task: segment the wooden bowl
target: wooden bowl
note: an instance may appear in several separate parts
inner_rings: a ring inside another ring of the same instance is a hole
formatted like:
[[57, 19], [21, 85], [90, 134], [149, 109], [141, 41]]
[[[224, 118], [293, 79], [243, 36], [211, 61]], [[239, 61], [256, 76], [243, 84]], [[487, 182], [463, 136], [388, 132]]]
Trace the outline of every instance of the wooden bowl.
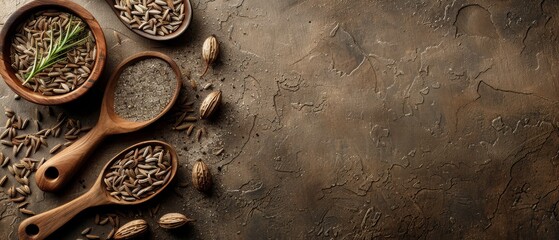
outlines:
[[192, 8], [190, 0], [182, 0], [185, 8], [185, 15], [184, 19], [182, 23], [176, 31], [169, 34], [163, 36], [155, 35], [151, 35], [141, 30], [134, 29], [128, 24], [122, 20], [119, 16], [120, 12], [114, 7], [115, 1], [113, 0], [105, 0], [109, 5], [119, 20], [127, 27], [132, 31], [137, 34], [143, 37], [154, 40], [161, 41], [169, 40], [177, 37], [183, 33], [186, 30], [190, 23], [192, 18]]
[[[25, 5], [18, 9], [9, 17], [0, 33], [0, 73], [8, 86], [16, 93], [27, 100], [34, 103], [45, 105], [56, 105], [66, 103], [72, 101], [85, 94], [99, 78], [105, 65], [106, 53], [106, 41], [102, 29], [91, 13], [79, 5], [69, 0], [35, 0]], [[15, 76], [15, 72], [11, 65], [10, 51], [12, 39], [18, 26], [31, 15], [37, 12], [50, 9], [56, 9], [68, 12], [80, 17], [87, 25], [91, 31], [95, 39], [96, 49], [95, 63], [87, 80], [77, 88], [65, 94], [50, 96], [46, 96], [27, 88], [23, 86], [20, 80]]]

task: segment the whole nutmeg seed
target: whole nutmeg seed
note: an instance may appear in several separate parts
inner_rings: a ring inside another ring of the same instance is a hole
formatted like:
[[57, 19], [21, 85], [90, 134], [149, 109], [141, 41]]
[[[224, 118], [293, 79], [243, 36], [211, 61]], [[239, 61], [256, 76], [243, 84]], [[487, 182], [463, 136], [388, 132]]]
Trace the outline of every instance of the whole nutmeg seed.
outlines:
[[202, 192], [206, 192], [209, 191], [212, 185], [212, 178], [207, 165], [200, 159], [194, 164], [192, 172], [192, 178], [193, 186], [198, 190]]
[[180, 227], [186, 224], [186, 223], [194, 221], [194, 220], [188, 218], [182, 214], [178, 213], [167, 213], [160, 218], [158, 222], [161, 227], [165, 229], [171, 229]]
[[136, 237], [140, 235], [146, 231], [148, 227], [147, 223], [145, 220], [141, 219], [137, 219], [129, 222], [120, 227], [116, 232], [114, 236], [114, 240], [124, 239], [128, 239]]
[[210, 65], [214, 63], [215, 59], [216, 60], [219, 53], [219, 46], [216, 38], [213, 34], [205, 40], [202, 47], [202, 56], [206, 64], [206, 68], [201, 76], [205, 75]]
[[200, 109], [200, 118], [202, 119], [206, 119], [210, 117], [217, 109], [218, 108], [221, 101], [221, 96], [222, 94], [220, 90], [218, 90], [212, 92], [206, 96], [206, 97], [201, 104]]

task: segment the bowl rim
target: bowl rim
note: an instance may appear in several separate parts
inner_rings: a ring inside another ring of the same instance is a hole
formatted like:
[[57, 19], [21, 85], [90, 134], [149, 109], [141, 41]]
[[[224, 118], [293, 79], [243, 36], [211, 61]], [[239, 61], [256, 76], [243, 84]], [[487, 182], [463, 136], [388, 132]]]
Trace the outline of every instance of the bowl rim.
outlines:
[[[70, 102], [85, 94], [91, 88], [101, 75], [103, 69], [106, 61], [106, 41], [102, 30], [99, 24], [92, 14], [78, 4], [68, 0], [36, 0], [26, 4], [18, 9], [9, 17], [0, 33], [0, 73], [6, 83], [14, 92], [30, 102], [43, 105], [57, 105]], [[19, 24], [26, 19], [31, 14], [46, 9], [59, 9], [75, 15], [81, 18], [87, 25], [91, 31], [95, 39], [96, 52], [94, 65], [89, 76], [84, 83], [76, 89], [65, 94], [49, 96], [46, 96], [22, 86], [20, 80], [15, 76], [15, 72], [11, 66], [11, 57], [10, 49], [12, 39]]]

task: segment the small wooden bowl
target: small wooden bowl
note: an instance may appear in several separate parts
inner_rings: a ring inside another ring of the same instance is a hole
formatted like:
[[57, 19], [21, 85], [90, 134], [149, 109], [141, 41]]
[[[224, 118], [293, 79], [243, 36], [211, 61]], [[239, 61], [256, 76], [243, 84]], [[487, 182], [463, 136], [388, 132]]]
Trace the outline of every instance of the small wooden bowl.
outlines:
[[192, 8], [190, 0], [182, 0], [185, 8], [185, 15], [184, 19], [182, 23], [176, 31], [170, 34], [162, 36], [156, 35], [151, 35], [143, 31], [136, 29], [132, 29], [130, 25], [123, 21], [119, 16], [120, 12], [114, 7], [115, 1], [113, 0], [105, 0], [109, 5], [119, 20], [120, 21], [133, 32], [143, 37], [154, 40], [161, 41], [169, 40], [177, 37], [183, 33], [186, 30], [190, 23], [192, 18]]
[[[35, 0], [25, 5], [18, 9], [9, 17], [0, 33], [0, 73], [7, 84], [14, 92], [31, 102], [43, 105], [58, 105], [72, 101], [83, 95], [90, 89], [100, 76], [104, 67], [106, 58], [106, 41], [102, 29], [91, 13], [79, 5], [69, 0]], [[12, 38], [15, 34], [16, 28], [32, 14], [43, 10], [56, 9], [71, 13], [81, 18], [87, 25], [92, 32], [95, 39], [96, 49], [95, 63], [87, 80], [80, 86], [74, 90], [62, 95], [46, 96], [27, 88], [23, 86], [20, 80], [15, 76], [15, 72], [11, 65], [10, 51]]]

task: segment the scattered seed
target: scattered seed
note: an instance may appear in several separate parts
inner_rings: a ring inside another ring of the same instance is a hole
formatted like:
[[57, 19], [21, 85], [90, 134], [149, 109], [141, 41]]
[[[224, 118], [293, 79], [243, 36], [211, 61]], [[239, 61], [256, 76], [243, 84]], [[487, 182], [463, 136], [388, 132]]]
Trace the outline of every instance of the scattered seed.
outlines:
[[7, 156], [4, 160], [4, 161], [1, 166], [2, 168], [9, 164], [10, 162], [10, 158], [8, 157]]
[[85, 229], [80, 233], [83, 235], [85, 235], [91, 232], [92, 228], [90, 227], [89, 227]]
[[198, 142], [200, 142], [202, 135], [202, 129], [198, 129], [196, 133], [196, 138]]
[[15, 187], [14, 186], [10, 186], [12, 187], [8, 188], [7, 193], [10, 198], [14, 198], [16, 195]]
[[75, 140], [79, 137], [78, 136], [72, 135], [70, 136], [65, 136], [64, 138], [67, 140]]
[[33, 148], [29, 147], [26, 152], [25, 156], [26, 158], [31, 156], [31, 150], [32, 152]]
[[115, 222], [113, 216], [109, 215], [108, 219], [109, 217], [109, 221], [112, 227], [113, 226], [114, 227], [115, 226]]
[[[57, 117], [57, 122], [62, 123], [63, 121], [66, 117], [64, 113], [62, 112], [58, 114]], [[69, 119], [68, 123], [74, 122], [72, 120], [72, 119]]]
[[190, 128], [191, 125], [192, 127], [192, 124], [186, 123], [181, 125], [180, 125], [174, 128], [174, 130], [180, 131], [183, 130]]
[[62, 144], [58, 143], [60, 144], [55, 145], [54, 147], [50, 149], [49, 153], [52, 154], [58, 151], [62, 146]]
[[24, 191], [23, 190], [21, 187], [17, 187], [16, 190], [17, 192], [24, 196], [27, 196], [27, 193]]
[[29, 119], [25, 119], [23, 123], [21, 128], [24, 129], [26, 129], [29, 123]]
[[[22, 148], [20, 147], [19, 149], [18, 146], [14, 145], [13, 144], [12, 150], [13, 148], [12, 153], [12, 155], [15, 157], [17, 157], [17, 153], [20, 152], [17, 150]], [[23, 144], [20, 144], [21, 147]]]
[[15, 114], [14, 110], [13, 110], [10, 108], [5, 107], [5, 114], [8, 118], [12, 118]]
[[42, 158], [39, 162], [37, 168], [38, 168], [43, 165], [46, 160], [44, 159], [46, 158]]
[[12, 198], [11, 201], [15, 203], [20, 203], [24, 201], [25, 199], [25, 197], [21, 196], [23, 197]]
[[112, 239], [114, 235], [116, 230], [114, 229], [116, 228], [112, 228], [108, 235], [107, 234], [107, 239]]
[[4, 139], [11, 131], [11, 128], [6, 128], [2, 133], [0, 136], [0, 139]]
[[91, 239], [100, 239], [100, 237], [96, 235], [90, 234], [85, 235], [86, 238]]
[[19, 178], [21, 177], [15, 176], [16, 181], [21, 184], [24, 185], [28, 185], [29, 183], [29, 181], [27, 177], [24, 177], [26, 176]]
[[[176, 127], [182, 122], [187, 115], [189, 113], [185, 112], [181, 114], [181, 115], [177, 120], [174, 125]], [[2, 138], [1, 136], [0, 138]]]
[[195, 122], [199, 119], [193, 116], [189, 116], [185, 118], [184, 121], [189, 122]]
[[214, 155], [218, 156], [218, 154], [219, 156], [222, 152], [223, 154], [224, 148], [221, 148], [215, 152], [214, 151]]
[[40, 111], [39, 112], [38, 108], [35, 108], [35, 119], [40, 122], [42, 121], [42, 115]]
[[24, 202], [20, 204], [16, 207], [19, 208], [24, 208], [30, 203], [26, 202]]
[[21, 187], [24, 192], [28, 195], [32, 194], [31, 193], [31, 190], [29, 186], [28, 185], [24, 185]]
[[105, 218], [99, 222], [99, 225], [105, 225], [109, 220], [108, 216], [107, 218]]
[[186, 136], [190, 136], [193, 131], [194, 127], [194, 125], [191, 125], [188, 129], [186, 134], [188, 135]]
[[28, 209], [24, 208], [20, 208], [19, 211], [24, 214], [29, 215], [34, 215], [36, 214], [32, 211]]
[[10, 141], [5, 140], [1, 140], [0, 142], [1, 144], [6, 146], [11, 147], [13, 146], [13, 143]]
[[5, 183], [7, 181], [7, 177], [5, 174], [0, 180], [0, 187], [2, 187]]

